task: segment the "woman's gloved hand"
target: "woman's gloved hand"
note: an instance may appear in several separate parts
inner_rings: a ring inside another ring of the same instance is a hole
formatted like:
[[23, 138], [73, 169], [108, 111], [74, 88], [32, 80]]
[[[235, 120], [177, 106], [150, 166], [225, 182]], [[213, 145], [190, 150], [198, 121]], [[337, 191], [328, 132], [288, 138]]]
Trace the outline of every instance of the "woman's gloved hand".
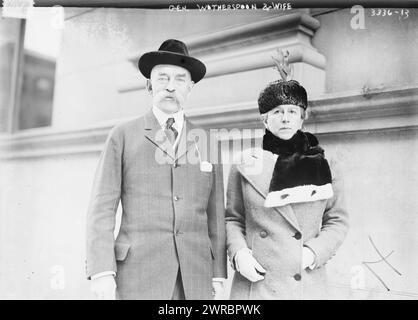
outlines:
[[234, 257], [236, 269], [240, 274], [252, 282], [256, 282], [264, 279], [264, 275], [266, 271], [258, 262], [252, 255], [252, 251], [248, 248], [242, 248], [236, 252]]

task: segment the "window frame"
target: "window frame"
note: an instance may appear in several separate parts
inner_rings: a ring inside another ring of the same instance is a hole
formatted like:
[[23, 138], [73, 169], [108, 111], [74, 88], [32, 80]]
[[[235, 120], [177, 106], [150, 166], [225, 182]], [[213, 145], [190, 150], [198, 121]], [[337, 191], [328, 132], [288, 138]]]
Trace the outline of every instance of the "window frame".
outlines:
[[8, 109], [6, 130], [1, 134], [11, 134], [16, 133], [19, 129], [19, 123], [20, 101], [22, 89], [23, 79], [23, 72], [24, 44], [26, 25], [26, 19], [20, 19], [19, 28], [17, 42], [13, 52], [13, 56], [10, 88], [9, 95], [9, 102], [7, 107]]

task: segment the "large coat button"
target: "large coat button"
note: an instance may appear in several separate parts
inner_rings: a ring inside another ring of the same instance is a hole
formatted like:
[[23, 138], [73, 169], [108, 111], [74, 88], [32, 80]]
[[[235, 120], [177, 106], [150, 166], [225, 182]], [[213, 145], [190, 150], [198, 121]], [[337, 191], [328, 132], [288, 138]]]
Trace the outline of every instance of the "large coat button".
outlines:
[[294, 237], [296, 240], [300, 240], [302, 237], [301, 233], [300, 232], [296, 232], [294, 235]]
[[177, 201], [179, 200], [179, 197], [178, 196], [174, 196], [174, 200]]
[[260, 236], [263, 238], [266, 238], [267, 236], [267, 231], [263, 230], [260, 232]]
[[293, 276], [296, 281], [300, 281], [301, 279], [301, 275], [298, 273]]

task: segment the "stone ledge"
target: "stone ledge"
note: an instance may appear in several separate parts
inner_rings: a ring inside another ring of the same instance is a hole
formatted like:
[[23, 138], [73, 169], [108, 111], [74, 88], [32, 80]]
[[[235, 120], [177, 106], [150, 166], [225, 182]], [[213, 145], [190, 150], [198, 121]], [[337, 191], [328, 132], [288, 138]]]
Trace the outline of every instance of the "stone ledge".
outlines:
[[[324, 95], [312, 98], [310, 102], [310, 116], [305, 125], [312, 127], [314, 124], [317, 128], [323, 123], [335, 123], [346, 122], [361, 119], [378, 119], [390, 117], [395, 118], [405, 116], [413, 116], [418, 114], [418, 87], [399, 87], [383, 90], [378, 90], [366, 93], [354, 92]], [[233, 105], [191, 110], [188, 115], [198, 126], [206, 127], [245, 128], [251, 128], [260, 127], [261, 123], [256, 102], [248, 102]], [[399, 123], [394, 122], [392, 126], [398, 126]], [[353, 131], [358, 129], [355, 125]], [[386, 129], [386, 125], [380, 127]], [[418, 121], [414, 123], [418, 126]]]
[[[322, 135], [331, 135], [377, 131], [414, 130], [418, 129], [418, 87], [397, 87], [363, 94], [358, 92], [331, 94], [313, 98], [311, 102], [311, 115], [306, 124], [307, 129], [314, 133]], [[40, 157], [100, 152], [109, 131], [113, 126], [128, 119], [105, 123], [92, 127], [66, 131], [61, 131], [51, 128], [34, 129], [21, 132], [11, 135], [0, 135], [0, 160], [36, 157]], [[229, 129], [262, 128], [256, 102], [251, 101], [225, 106], [215, 106], [208, 108], [194, 108], [187, 112], [188, 117], [195, 125], [206, 128], [225, 128]]]

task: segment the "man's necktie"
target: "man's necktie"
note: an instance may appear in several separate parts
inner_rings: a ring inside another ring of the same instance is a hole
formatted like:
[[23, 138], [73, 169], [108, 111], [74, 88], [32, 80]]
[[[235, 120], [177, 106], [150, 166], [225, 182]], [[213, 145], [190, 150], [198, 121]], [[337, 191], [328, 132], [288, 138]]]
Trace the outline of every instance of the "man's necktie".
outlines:
[[174, 144], [178, 135], [178, 131], [175, 129], [173, 125], [175, 121], [174, 118], [168, 118], [166, 122], [166, 127], [165, 132], [169, 140], [174, 147]]

